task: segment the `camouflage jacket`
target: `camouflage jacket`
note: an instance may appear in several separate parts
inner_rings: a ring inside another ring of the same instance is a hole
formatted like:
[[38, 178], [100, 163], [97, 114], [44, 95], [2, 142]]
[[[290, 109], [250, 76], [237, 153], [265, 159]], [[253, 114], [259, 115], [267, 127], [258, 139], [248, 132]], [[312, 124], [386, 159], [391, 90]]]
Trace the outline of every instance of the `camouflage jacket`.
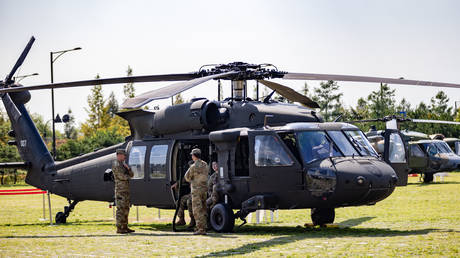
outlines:
[[195, 163], [191, 165], [184, 176], [185, 180], [191, 184], [191, 190], [192, 192], [197, 191], [202, 191], [206, 193], [207, 191], [208, 172], [208, 168], [207, 163], [201, 160], [196, 160]]
[[133, 173], [131, 169], [127, 169], [122, 163], [118, 161], [114, 161], [112, 165], [112, 170], [114, 178], [115, 184], [115, 191], [118, 192], [129, 192], [129, 179], [133, 177]]
[[218, 180], [218, 173], [216, 172], [214, 172], [209, 178], [207, 182], [208, 194], [208, 196], [212, 196], [213, 190], [213, 186], [217, 184]]

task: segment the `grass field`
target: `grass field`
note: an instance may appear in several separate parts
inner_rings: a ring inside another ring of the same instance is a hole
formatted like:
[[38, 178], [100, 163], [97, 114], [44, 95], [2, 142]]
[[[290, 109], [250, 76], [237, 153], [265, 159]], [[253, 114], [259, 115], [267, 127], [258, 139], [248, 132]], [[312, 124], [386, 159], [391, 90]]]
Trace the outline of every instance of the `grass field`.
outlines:
[[[243, 226], [231, 234], [223, 234], [211, 233], [207, 236], [194, 236], [189, 232], [172, 232], [170, 223], [173, 211], [161, 210], [160, 220], [157, 209], [139, 207], [140, 222], [136, 223], [136, 208], [131, 209], [130, 222], [136, 233], [129, 235], [116, 235], [111, 210], [106, 203], [94, 202], [81, 202], [70, 216], [66, 225], [51, 226], [45, 221], [38, 220], [42, 217], [42, 195], [16, 196], [0, 196], [0, 256], [228, 256], [232, 255], [253, 256], [379, 256], [427, 256], [460, 257], [460, 173], [451, 173], [442, 183], [420, 184], [417, 178], [410, 178], [409, 186], [398, 188], [390, 197], [374, 206], [342, 208], [336, 210], [336, 222], [339, 228], [306, 228], [302, 225], [310, 222], [309, 210], [301, 210], [279, 211], [279, 218], [275, 223]], [[63, 198], [52, 196], [53, 216], [67, 203]]]

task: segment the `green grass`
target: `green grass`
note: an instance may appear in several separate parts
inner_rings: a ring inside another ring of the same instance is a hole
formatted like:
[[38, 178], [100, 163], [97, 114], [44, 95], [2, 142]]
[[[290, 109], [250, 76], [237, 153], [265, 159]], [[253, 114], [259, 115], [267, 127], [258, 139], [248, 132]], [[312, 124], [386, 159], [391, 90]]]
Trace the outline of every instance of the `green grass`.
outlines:
[[[233, 234], [223, 234], [211, 233], [207, 236], [194, 236], [189, 232], [172, 232], [170, 223], [173, 211], [161, 210], [160, 220], [157, 209], [139, 207], [140, 223], [133, 223], [136, 219], [136, 208], [131, 209], [130, 219], [132, 228], [136, 230], [136, 234], [126, 235], [116, 235], [111, 210], [106, 203], [86, 201], [79, 204], [69, 218], [67, 225], [49, 226], [47, 222], [38, 220], [42, 217], [42, 195], [10, 196], [0, 196], [0, 256], [195, 256], [227, 256], [231, 255], [254, 256], [379, 256], [429, 256], [460, 257], [460, 173], [451, 173], [443, 183], [423, 184], [419, 183], [417, 178], [410, 178], [410, 184], [406, 187], [400, 187], [387, 199], [373, 206], [341, 208], [336, 210], [336, 222], [340, 228], [306, 228], [302, 225], [310, 222], [309, 210], [279, 211], [279, 220], [273, 224], [247, 225], [235, 230]], [[52, 196], [53, 216], [67, 203], [63, 198]]]

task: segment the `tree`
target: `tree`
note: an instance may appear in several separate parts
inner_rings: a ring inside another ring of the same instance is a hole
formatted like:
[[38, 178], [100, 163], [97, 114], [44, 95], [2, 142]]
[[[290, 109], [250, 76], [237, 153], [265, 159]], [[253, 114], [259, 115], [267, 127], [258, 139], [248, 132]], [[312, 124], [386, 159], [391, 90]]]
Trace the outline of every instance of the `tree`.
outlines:
[[395, 94], [395, 89], [391, 90], [387, 84], [381, 84], [378, 91], [374, 91], [367, 97], [369, 105], [370, 114], [372, 118], [381, 118], [388, 115], [393, 115], [395, 112], [395, 104], [394, 106], [395, 100], [394, 98]]
[[183, 98], [179, 92], [175, 97], [173, 104], [175, 105], [179, 104], [183, 104], [185, 102]]
[[340, 111], [342, 105], [341, 102], [341, 98], [343, 95], [343, 93], [337, 93], [339, 87], [335, 81], [329, 80], [330, 81], [320, 83], [320, 87], [314, 89], [315, 95], [311, 98], [318, 103], [320, 107], [320, 111], [323, 116], [325, 121], [329, 121], [341, 114]]
[[118, 101], [116, 99], [113, 91], [112, 91], [107, 101], [107, 104], [105, 110], [106, 108], [108, 113], [112, 118], [115, 116], [119, 109]]
[[[110, 116], [108, 113], [108, 108], [105, 104], [105, 102], [102, 90], [102, 85], [95, 85], [91, 90], [91, 94], [87, 98], [89, 108], [84, 108], [88, 113], [89, 117], [86, 122], [82, 126], [82, 131], [85, 136], [88, 136], [92, 134], [99, 128], [108, 127], [110, 120]], [[98, 75], [94, 78], [98, 79], [101, 77]]]
[[307, 83], [308, 82], [305, 82], [303, 87], [302, 90], [302, 94], [308, 97], [311, 97], [309, 96], [310, 92], [309, 87]]
[[432, 113], [436, 115], [446, 117], [446, 116], [450, 116], [452, 112], [452, 107], [448, 106], [449, 99], [446, 94], [442, 91], [440, 91], [435, 95], [436, 96], [431, 98], [431, 103], [430, 108]]
[[73, 114], [72, 115], [72, 111], [69, 107], [67, 114], [69, 115], [69, 120], [68, 122], [64, 124], [64, 129], [65, 137], [68, 139], [76, 139], [78, 134], [77, 130], [75, 126], [75, 118]]
[[[124, 84], [123, 91], [126, 98], [131, 98], [135, 97], [135, 92], [134, 83], [127, 83], [125, 86]], [[127, 71], [127, 76], [132, 76], [133, 69], [132, 71], [132, 69], [129, 65]]]

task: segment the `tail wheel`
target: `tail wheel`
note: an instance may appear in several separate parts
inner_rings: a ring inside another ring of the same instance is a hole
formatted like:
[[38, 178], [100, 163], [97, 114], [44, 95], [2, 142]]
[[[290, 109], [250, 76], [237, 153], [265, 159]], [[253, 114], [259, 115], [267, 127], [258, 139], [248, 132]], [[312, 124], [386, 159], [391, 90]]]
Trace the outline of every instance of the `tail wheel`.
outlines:
[[233, 211], [230, 207], [229, 205], [220, 203], [214, 206], [211, 211], [210, 216], [210, 224], [214, 231], [219, 232], [232, 232], [234, 227], [235, 219]]
[[330, 224], [334, 222], [335, 216], [335, 209], [333, 208], [312, 208], [311, 211], [311, 218], [314, 225], [321, 225]]
[[66, 222], [66, 220], [67, 216], [63, 213], [65, 212], [58, 212], [55, 217], [55, 222], [58, 224], [65, 224]]
[[433, 181], [433, 173], [424, 173], [423, 176], [423, 182], [425, 183], [429, 183]]

